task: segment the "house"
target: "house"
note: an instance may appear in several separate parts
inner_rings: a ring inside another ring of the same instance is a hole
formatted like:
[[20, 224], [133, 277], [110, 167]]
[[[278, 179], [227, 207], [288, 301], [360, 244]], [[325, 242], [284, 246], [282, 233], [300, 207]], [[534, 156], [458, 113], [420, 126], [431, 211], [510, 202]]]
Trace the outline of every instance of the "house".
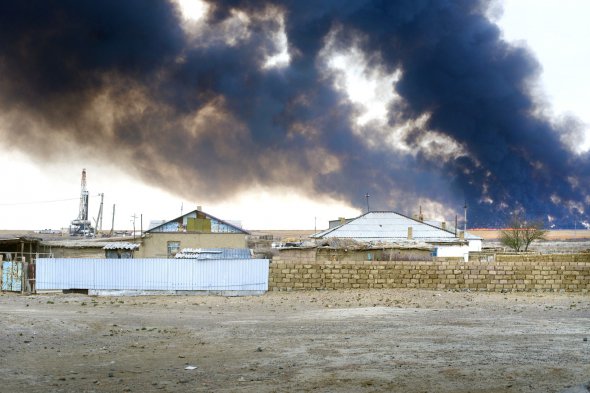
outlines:
[[142, 238], [142, 245], [136, 256], [140, 258], [172, 258], [184, 248], [200, 249], [221, 248], [247, 248], [247, 239], [248, 232], [235, 225], [197, 209], [174, 219], [160, 224], [146, 231]]
[[462, 257], [467, 260], [469, 251], [481, 251], [482, 238], [465, 233], [461, 231], [457, 232], [447, 229], [445, 225], [438, 226], [418, 219], [414, 219], [392, 211], [372, 211], [342, 224], [311, 236], [316, 239], [326, 239], [333, 238], [350, 239], [363, 242], [387, 242], [400, 244], [418, 242], [430, 245], [433, 249], [433, 255], [441, 257]]

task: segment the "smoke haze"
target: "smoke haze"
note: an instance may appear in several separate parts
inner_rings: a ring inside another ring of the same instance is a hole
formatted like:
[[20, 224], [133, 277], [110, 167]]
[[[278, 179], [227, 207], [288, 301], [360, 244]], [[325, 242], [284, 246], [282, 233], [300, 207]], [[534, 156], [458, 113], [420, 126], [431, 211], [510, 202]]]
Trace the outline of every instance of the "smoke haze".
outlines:
[[[583, 212], [588, 201], [588, 156], [573, 153], [569, 146], [578, 129], [575, 120], [558, 123], [543, 117], [531, 93], [541, 68], [529, 51], [504, 42], [499, 29], [486, 15], [495, 2], [466, 0], [334, 1], [211, 1], [203, 18], [192, 22], [184, 19], [177, 3], [169, 1], [73, 1], [3, 2], [0, 7], [0, 132], [2, 143], [27, 152], [39, 161], [66, 159], [81, 151], [128, 168], [147, 182], [193, 200], [227, 198], [255, 186], [285, 186], [309, 195], [324, 194], [362, 208], [366, 191], [371, 194], [371, 208], [417, 211], [417, 203], [446, 214], [461, 210], [465, 200], [470, 208], [470, 227], [503, 225], [513, 210], [525, 210], [528, 217], [547, 220], [558, 226], [568, 225], [576, 214]], [[364, 108], [339, 85], [343, 73], [329, 63], [336, 54], [357, 60], [366, 75], [382, 77], [391, 93], [385, 119], [359, 123]]]

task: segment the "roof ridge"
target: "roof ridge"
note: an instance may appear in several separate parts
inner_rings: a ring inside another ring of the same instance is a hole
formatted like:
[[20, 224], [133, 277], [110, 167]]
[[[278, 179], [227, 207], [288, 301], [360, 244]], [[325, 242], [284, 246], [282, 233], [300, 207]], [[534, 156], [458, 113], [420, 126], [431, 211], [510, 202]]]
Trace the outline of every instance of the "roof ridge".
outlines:
[[170, 220], [168, 220], [161, 224], [157, 226], [145, 231], [146, 232], [152, 233], [154, 230], [164, 226], [170, 223], [178, 220], [190, 214], [199, 212], [208, 217], [206, 218], [214, 219], [239, 231], [248, 235], [252, 234], [248, 231], [208, 213], [198, 209], [196, 209], [191, 211], [174, 218]]
[[[414, 237], [418, 238], [443, 239], [461, 239], [458, 235], [452, 231], [406, 215], [392, 210], [385, 211], [369, 211], [349, 221], [330, 229], [314, 234], [316, 238], [324, 238], [327, 236], [336, 237], [340, 234], [345, 236], [350, 235], [355, 232], [363, 232], [363, 228], [366, 228], [366, 234], [370, 237], [378, 238], [382, 236], [398, 238], [402, 238], [402, 230], [401, 226], [414, 227]], [[382, 228], [386, 231], [380, 236], [381, 229], [375, 226], [383, 227], [391, 223], [388, 229]], [[385, 220], [379, 223], [378, 219]], [[372, 237], [373, 232], [378, 233]], [[376, 217], [369, 217], [376, 214]], [[384, 214], [380, 218], [379, 214]], [[363, 221], [363, 218], [369, 219]], [[386, 220], [394, 220], [389, 222]]]

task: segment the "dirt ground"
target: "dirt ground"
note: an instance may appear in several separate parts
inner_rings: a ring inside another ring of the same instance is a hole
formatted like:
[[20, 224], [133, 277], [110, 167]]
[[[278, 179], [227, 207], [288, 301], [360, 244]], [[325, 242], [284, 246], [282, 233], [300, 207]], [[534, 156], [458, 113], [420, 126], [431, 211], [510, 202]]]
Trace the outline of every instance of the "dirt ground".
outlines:
[[208, 391], [231, 392], [335, 392], [555, 392], [590, 380], [590, 295], [561, 293], [484, 293], [413, 290], [352, 290], [270, 293], [256, 297], [230, 298], [211, 296], [92, 297], [74, 294], [62, 294], [23, 296], [14, 294], [0, 294], [0, 392], [185, 392]]

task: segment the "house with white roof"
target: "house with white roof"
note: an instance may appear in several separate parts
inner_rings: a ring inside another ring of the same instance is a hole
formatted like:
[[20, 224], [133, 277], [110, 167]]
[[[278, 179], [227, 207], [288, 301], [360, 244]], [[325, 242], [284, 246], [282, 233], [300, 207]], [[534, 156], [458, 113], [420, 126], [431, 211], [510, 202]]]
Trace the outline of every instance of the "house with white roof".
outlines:
[[425, 243], [433, 247], [433, 255], [441, 257], [463, 257], [467, 261], [469, 252], [481, 251], [482, 238], [460, 231], [447, 229], [445, 225], [438, 226], [433, 223], [414, 219], [392, 211], [372, 211], [332, 228], [315, 234], [310, 237], [317, 239], [339, 238], [367, 242], [393, 243], [400, 244]]

